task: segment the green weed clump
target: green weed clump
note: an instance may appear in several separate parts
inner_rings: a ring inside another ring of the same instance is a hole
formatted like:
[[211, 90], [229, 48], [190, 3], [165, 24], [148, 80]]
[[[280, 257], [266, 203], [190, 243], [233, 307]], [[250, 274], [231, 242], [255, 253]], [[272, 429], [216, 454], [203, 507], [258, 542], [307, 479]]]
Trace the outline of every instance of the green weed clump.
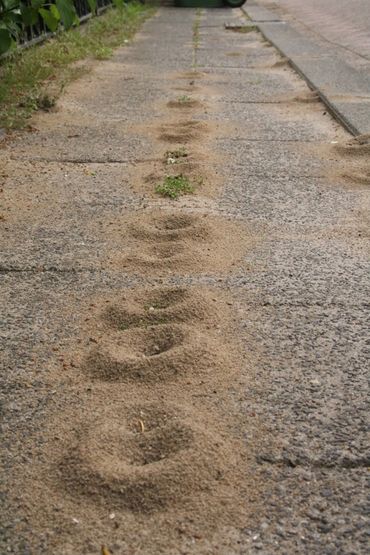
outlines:
[[233, 29], [235, 32], [247, 34], [246, 33], [254, 32], [258, 30], [256, 26], [252, 25], [246, 25], [248, 26], [243, 26], [237, 27], [234, 29]]
[[190, 97], [186, 95], [183, 95], [178, 98], [178, 102], [181, 104], [185, 104], [190, 102], [191, 100], [191, 98]]
[[87, 71], [86, 65], [76, 64], [81, 60], [94, 58], [99, 60], [108, 58], [113, 54], [113, 49], [129, 41], [145, 19], [153, 13], [153, 8], [140, 3], [128, 3], [122, 9], [110, 8], [102, 15], [91, 19], [81, 26], [62, 32], [38, 45], [16, 51], [0, 61], [0, 128], [15, 129], [24, 127], [33, 111], [40, 109], [50, 109], [67, 84]]
[[194, 192], [194, 187], [187, 177], [182, 175], [176, 176], [166, 176], [163, 182], [157, 185], [155, 191], [159, 194], [165, 197], [169, 197], [173, 199], [177, 199], [180, 195], [190, 194]]

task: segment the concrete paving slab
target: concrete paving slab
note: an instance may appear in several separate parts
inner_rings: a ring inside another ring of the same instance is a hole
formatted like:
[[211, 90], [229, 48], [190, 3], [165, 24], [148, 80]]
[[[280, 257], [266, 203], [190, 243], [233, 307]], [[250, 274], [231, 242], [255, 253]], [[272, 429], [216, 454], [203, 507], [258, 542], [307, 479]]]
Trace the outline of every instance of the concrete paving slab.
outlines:
[[[280, 71], [274, 72], [267, 69], [262, 70], [239, 68], [222, 68], [222, 73], [218, 67], [208, 67], [204, 70], [212, 77], [209, 81], [210, 87], [212, 84], [222, 86], [224, 95], [219, 99], [225, 103], [229, 102], [246, 103], [280, 102], [293, 97], [297, 94], [307, 92], [307, 90], [300, 81], [298, 88], [294, 81], [292, 82], [291, 76], [288, 72]], [[230, 88], [230, 78], [233, 82], [233, 86]]]
[[272, 149], [272, 143], [266, 140], [262, 140], [257, 142], [252, 142], [240, 140], [219, 139], [216, 143], [221, 152], [226, 153], [233, 158], [234, 167], [238, 173], [251, 176], [298, 176], [315, 177], [322, 176], [324, 172], [322, 161], [318, 161], [316, 156], [310, 155], [308, 143], [297, 143], [291, 144], [287, 142], [274, 141]]
[[[354, 203], [354, 196], [350, 191], [346, 193], [336, 187], [327, 187], [324, 180], [308, 176], [294, 177], [275, 174], [273, 179], [269, 176], [259, 176], [252, 173], [248, 175], [247, 164], [240, 172], [226, 177], [224, 196], [223, 202], [231, 209], [232, 205], [240, 206], [239, 211], [247, 218], [254, 221], [263, 221], [273, 229], [280, 223], [292, 229], [305, 228], [324, 229], [329, 226], [328, 233], [331, 226], [335, 226], [339, 214], [345, 211], [349, 203]], [[294, 212], [290, 209], [293, 205], [298, 207]], [[367, 197], [364, 193], [364, 202]], [[308, 210], [304, 206], [309, 206]]]
[[324, 142], [328, 143], [333, 140], [333, 128], [329, 131], [326, 118], [323, 114], [322, 105], [308, 110], [298, 104], [280, 103], [272, 104], [267, 115], [263, 104], [255, 103], [232, 102], [224, 103], [220, 101], [218, 105], [221, 113], [215, 112], [215, 121], [221, 120], [226, 117], [228, 121], [228, 128], [232, 128], [233, 139], [238, 139], [270, 141]]
[[151, 158], [151, 146], [148, 140], [145, 145], [138, 134], [130, 134], [125, 124], [108, 127], [103, 129], [100, 125], [83, 125], [64, 122], [61, 126], [48, 129], [41, 129], [29, 134], [23, 143], [23, 147], [14, 155], [13, 159], [21, 160], [52, 161], [60, 161], [82, 163], [109, 163], [133, 161], [144, 157]]

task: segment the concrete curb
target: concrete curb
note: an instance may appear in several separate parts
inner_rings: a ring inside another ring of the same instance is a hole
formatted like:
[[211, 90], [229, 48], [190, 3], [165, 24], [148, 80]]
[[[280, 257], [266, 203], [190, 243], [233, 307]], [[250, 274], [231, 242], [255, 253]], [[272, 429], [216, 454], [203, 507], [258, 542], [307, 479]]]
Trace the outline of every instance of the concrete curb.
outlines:
[[247, 3], [242, 9], [259, 29], [264, 37], [286, 58], [295, 71], [305, 79], [309, 87], [316, 91], [332, 115], [353, 135], [370, 134], [370, 78], [341, 60], [331, 51], [323, 48], [302, 35], [272, 12], [254, 3]]

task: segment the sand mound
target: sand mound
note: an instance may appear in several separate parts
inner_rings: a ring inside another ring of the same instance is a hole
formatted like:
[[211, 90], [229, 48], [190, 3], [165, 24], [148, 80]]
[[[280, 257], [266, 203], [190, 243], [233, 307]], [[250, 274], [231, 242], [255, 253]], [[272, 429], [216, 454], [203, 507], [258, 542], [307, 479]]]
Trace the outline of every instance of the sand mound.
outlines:
[[364, 168], [366, 169], [355, 171], [357, 170], [351, 171], [346, 170], [342, 174], [342, 176], [350, 181], [350, 182], [361, 185], [370, 185], [370, 168]]
[[196, 241], [206, 239], [209, 235], [210, 231], [204, 218], [195, 215], [176, 213], [153, 216], [152, 221], [135, 223], [130, 226], [130, 231], [134, 238], [157, 241], [175, 241], [186, 238]]
[[162, 243], [157, 243], [150, 246], [150, 250], [153, 254], [156, 259], [160, 261], [164, 259], [172, 259], [181, 256], [184, 251], [184, 245], [180, 244], [172, 245], [166, 242]]
[[198, 79], [202, 78], [207, 75], [203, 72], [195, 71], [184, 71], [186, 72], [181, 72], [176, 74], [175, 77], [175, 79]]
[[134, 512], [149, 513], [163, 510], [177, 504], [188, 497], [211, 489], [222, 483], [225, 471], [229, 471], [233, 463], [233, 456], [225, 447], [221, 438], [214, 434], [209, 434], [200, 426], [175, 411], [166, 411], [152, 406], [133, 407], [124, 414], [113, 416], [107, 421], [98, 421], [82, 426], [80, 437], [76, 446], [71, 449], [60, 465], [60, 471], [64, 485], [71, 494], [93, 497], [97, 503]]
[[139, 381], [146, 382], [151, 382], [173, 380], [190, 374], [214, 371], [214, 367], [224, 358], [214, 341], [207, 336], [186, 326], [177, 324], [160, 324], [144, 328], [133, 328], [119, 332], [114, 332], [106, 338], [101, 339], [96, 347], [90, 352], [83, 366], [84, 370], [93, 379], [106, 381], [129, 382]]
[[182, 322], [198, 320], [203, 320], [207, 318], [215, 318], [215, 302], [206, 295], [200, 293], [188, 288], [178, 287], [161, 287], [133, 292], [125, 297], [123, 301], [119, 303], [116, 301], [107, 307], [102, 314], [103, 319], [111, 327], [118, 330], [124, 330], [129, 327], [150, 325], [173, 322]]
[[196, 100], [192, 99], [188, 99], [190, 100], [177, 100], [169, 101], [167, 104], [168, 107], [172, 109], [188, 110], [198, 108], [204, 108], [204, 105], [200, 102]]
[[190, 253], [186, 250], [182, 244], [178, 244], [172, 245], [166, 242], [165, 243], [147, 244], [142, 246], [138, 254], [132, 254], [125, 257], [121, 265], [125, 268], [130, 268], [142, 271], [146, 270], [167, 271], [173, 271], [175, 268], [180, 269], [187, 269], [191, 263], [192, 257]]
[[[185, 213], [152, 210], [135, 213], [134, 219], [125, 221], [126, 230], [119, 226], [120, 235], [124, 234], [126, 239], [130, 234], [133, 240], [128, 246], [127, 255], [119, 252], [110, 255], [110, 263], [114, 263], [127, 272], [136, 272], [163, 275], [174, 273], [190, 271], [195, 272], [224, 271], [237, 264], [243, 264], [243, 257], [248, 247], [255, 243], [255, 239], [245, 227], [237, 223], [224, 218], [215, 218], [206, 214], [189, 215]], [[109, 230], [111, 238], [114, 230], [111, 226]]]
[[178, 144], [187, 144], [193, 141], [197, 141], [204, 137], [209, 131], [207, 123], [200, 121], [191, 120], [189, 121], [181, 121], [174, 123], [163, 124], [158, 127], [158, 136], [159, 140], [169, 143]]
[[172, 89], [171, 90], [183, 92], [188, 93], [192, 93], [201, 90], [201, 87], [196, 86], [193, 81], [190, 82], [192, 83], [188, 85], [184, 84], [170, 87]]
[[317, 91], [308, 91], [306, 92], [295, 96], [291, 99], [293, 102], [304, 103], [313, 103], [318, 102], [321, 100]]
[[273, 63], [270, 67], [273, 68], [285, 67], [289, 65], [289, 61], [288, 58], [281, 58]]
[[370, 152], [370, 135], [361, 135], [350, 140], [345, 143], [335, 145], [334, 148], [337, 152], [343, 155], [351, 157], [369, 156]]

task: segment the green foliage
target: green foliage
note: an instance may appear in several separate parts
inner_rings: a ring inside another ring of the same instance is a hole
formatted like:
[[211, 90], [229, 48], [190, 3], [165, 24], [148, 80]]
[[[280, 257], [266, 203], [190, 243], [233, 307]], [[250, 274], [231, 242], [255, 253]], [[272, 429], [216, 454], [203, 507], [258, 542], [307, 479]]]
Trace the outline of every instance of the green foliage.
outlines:
[[113, 0], [113, 3], [116, 8], [121, 9], [124, 7], [124, 0]]
[[38, 11], [45, 23], [50, 31], [55, 32], [57, 29], [59, 24], [60, 16], [60, 15], [58, 11], [55, 6], [51, 6], [55, 9], [52, 11], [50, 7], [50, 9], [40, 8]]
[[5, 28], [0, 28], [0, 54], [4, 53], [11, 48], [12, 42], [12, 38], [10, 32]]
[[38, 12], [39, 8], [37, 9], [36, 9], [31, 6], [27, 6], [23, 5], [21, 8], [21, 13], [24, 25], [27, 26], [31, 26], [37, 23], [38, 19]]
[[12, 47], [15, 39], [19, 34], [22, 28], [22, 16], [20, 7], [21, 7], [19, 0], [0, 0], [0, 54], [2, 54]]
[[95, 54], [95, 58], [99, 60], [104, 60], [108, 59], [112, 56], [113, 52], [112, 48], [110, 48], [106, 46], [101, 46], [100, 48], [96, 50]]
[[96, 14], [97, 8], [97, 0], [87, 0], [87, 2], [90, 8], [90, 10], [92, 14]]
[[61, 20], [65, 29], [69, 29], [73, 24], [78, 24], [79, 20], [72, 0], [56, 0], [56, 10], [59, 12]]
[[190, 97], [186, 95], [183, 95], [178, 98], [178, 102], [182, 104], [185, 104], [191, 101], [191, 98]]
[[[27, 49], [16, 50], [10, 55], [0, 61], [0, 128], [13, 129], [24, 127], [33, 111], [40, 109], [47, 110], [52, 108], [61, 92], [68, 83], [89, 70], [84, 64], [75, 64], [80, 60], [95, 58], [104, 59], [110, 56], [115, 48], [125, 43], [135, 32], [143, 20], [153, 12], [153, 8], [144, 4], [131, 2], [121, 10], [109, 9], [100, 16], [93, 18], [80, 28], [73, 27], [69, 30], [58, 34], [44, 42]], [[32, 0], [36, 4], [37, 0]]]
[[194, 188], [187, 177], [182, 175], [176, 176], [167, 176], [162, 183], [157, 185], [155, 191], [160, 195], [169, 197], [173, 199], [177, 199], [181, 195], [192, 193], [194, 192]]
[[[15, 47], [17, 41], [24, 32], [26, 28], [36, 24], [40, 16], [50, 31], [55, 32], [62, 22], [64, 29], [69, 29], [73, 25], [79, 23], [73, 0], [55, 0], [55, 4], [47, 0], [32, 0], [30, 5], [23, 0], [0, 0], [0, 55]], [[89, 5], [94, 7], [93, 12], [96, 12], [96, 0], [89, 0]]]
[[244, 33], [244, 34], [256, 31], [257, 29], [258, 28], [254, 25], [234, 25], [227, 27], [227, 30], [230, 30], [234, 32], [240, 33]]

